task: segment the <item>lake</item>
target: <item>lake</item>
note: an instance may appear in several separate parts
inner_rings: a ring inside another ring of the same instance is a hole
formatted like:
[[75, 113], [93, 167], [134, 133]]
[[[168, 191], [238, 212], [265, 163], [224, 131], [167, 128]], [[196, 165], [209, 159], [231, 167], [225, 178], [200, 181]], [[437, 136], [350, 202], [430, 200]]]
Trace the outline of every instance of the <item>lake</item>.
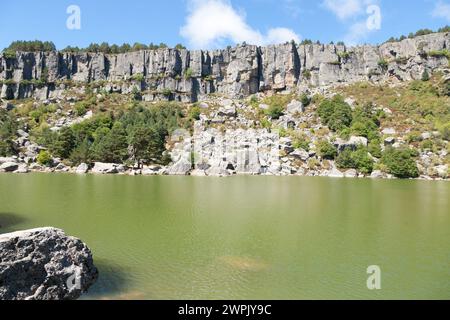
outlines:
[[[0, 180], [0, 233], [45, 226], [61, 227], [66, 233], [81, 238], [91, 249], [101, 277], [83, 299], [399, 299], [450, 299], [450, 184], [446, 182], [388, 180], [245, 176], [227, 178], [114, 176], [52, 174], [1, 175]], [[381, 290], [368, 290], [366, 283], [368, 277], [367, 268], [374, 264], [381, 268]]]

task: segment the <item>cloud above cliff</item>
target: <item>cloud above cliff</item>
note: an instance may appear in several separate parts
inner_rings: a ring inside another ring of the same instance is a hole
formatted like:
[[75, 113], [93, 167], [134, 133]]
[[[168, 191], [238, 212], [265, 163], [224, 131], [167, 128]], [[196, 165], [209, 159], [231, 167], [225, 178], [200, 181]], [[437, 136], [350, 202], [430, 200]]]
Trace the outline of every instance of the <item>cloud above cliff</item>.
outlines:
[[267, 34], [262, 34], [260, 31], [253, 28], [246, 22], [246, 17], [244, 12], [239, 12], [233, 7], [229, 1], [223, 0], [195, 0], [190, 2], [189, 7], [189, 12], [185, 24], [180, 30], [181, 36], [186, 39], [192, 49], [200, 49], [217, 48], [223, 46], [225, 42], [239, 43], [246, 42], [250, 44], [262, 45], [282, 43], [293, 40], [299, 41], [300, 37], [293, 30], [279, 27], [269, 29]]
[[447, 19], [445, 20], [450, 21], [450, 4], [440, 1], [438, 2], [437, 2], [432, 13], [433, 17], [442, 18]]
[[334, 13], [339, 19], [344, 20], [359, 14], [363, 11], [363, 0], [323, 0], [323, 6], [327, 9]]
[[348, 26], [347, 33], [342, 37], [346, 44], [351, 45], [356, 45], [368, 39], [372, 33], [381, 29], [382, 14], [381, 13], [380, 4], [381, 0], [323, 0], [322, 7], [331, 12], [344, 24]]

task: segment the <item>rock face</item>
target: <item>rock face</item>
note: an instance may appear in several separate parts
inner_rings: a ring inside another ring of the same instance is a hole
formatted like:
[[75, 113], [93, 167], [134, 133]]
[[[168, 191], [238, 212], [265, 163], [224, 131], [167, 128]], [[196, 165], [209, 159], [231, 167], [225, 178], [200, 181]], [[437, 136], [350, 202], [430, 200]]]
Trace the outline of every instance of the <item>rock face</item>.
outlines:
[[[443, 55], [429, 53], [450, 48], [450, 33], [436, 33], [392, 43], [386, 43], [379, 46], [369, 46], [347, 47], [343, 45], [324, 45], [320, 44], [298, 45], [292, 43], [263, 47], [245, 45], [214, 51], [194, 51], [170, 49], [146, 50], [121, 54], [47, 52], [17, 52], [15, 58], [0, 57], [0, 80], [2, 84], [0, 98], [11, 99], [34, 97], [38, 99], [46, 99], [56, 95], [65, 88], [64, 80], [85, 83], [104, 81], [103, 89], [112, 92], [129, 93], [135, 88], [144, 92], [143, 99], [148, 101], [164, 99], [191, 102], [199, 101], [202, 96], [212, 93], [222, 93], [234, 98], [241, 98], [262, 91], [280, 91], [293, 89], [301, 85], [321, 86], [362, 81], [374, 81], [393, 80], [406, 81], [420, 78], [425, 70], [430, 72], [448, 65], [447, 58]], [[41, 79], [47, 73], [47, 86], [37, 87], [32, 81]]]
[[98, 272], [93, 263], [92, 255], [88, 247], [76, 238], [66, 236], [62, 230], [51, 228], [42, 228], [0, 235], [0, 300], [67, 300], [76, 299], [94, 283], [98, 276]]
[[265, 129], [255, 130], [257, 129], [242, 129], [228, 130], [222, 134], [219, 129], [213, 128], [205, 128], [198, 122], [195, 124], [193, 150], [184, 147], [178, 149], [184, 151], [184, 155], [180, 158], [188, 159], [190, 152], [195, 155], [195, 175], [220, 176], [227, 176], [233, 174], [255, 175], [264, 174], [278, 174], [280, 170], [279, 155], [279, 137], [276, 133], [272, 133]]
[[96, 162], [92, 170], [92, 173], [99, 174], [114, 174], [119, 172], [118, 168], [119, 166], [118, 164], [104, 163]]

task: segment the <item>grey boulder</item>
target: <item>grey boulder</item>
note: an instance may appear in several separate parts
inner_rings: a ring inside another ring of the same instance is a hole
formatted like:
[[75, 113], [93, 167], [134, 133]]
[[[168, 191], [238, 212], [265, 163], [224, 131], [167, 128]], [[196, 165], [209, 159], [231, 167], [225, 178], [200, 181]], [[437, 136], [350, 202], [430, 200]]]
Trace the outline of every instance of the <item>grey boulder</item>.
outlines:
[[84, 174], [88, 172], [89, 168], [89, 166], [85, 163], [80, 164], [77, 168], [76, 171], [77, 174]]
[[73, 237], [66, 236], [62, 230], [48, 227], [0, 235], [0, 300], [71, 300], [79, 298], [96, 280], [98, 276], [98, 272], [93, 262], [91, 251], [82, 241]]
[[92, 173], [99, 174], [113, 174], [118, 173], [117, 167], [119, 166], [116, 164], [106, 163], [96, 162], [92, 170]]
[[18, 163], [12, 162], [6, 162], [0, 165], [0, 172], [13, 172], [17, 170], [19, 166]]

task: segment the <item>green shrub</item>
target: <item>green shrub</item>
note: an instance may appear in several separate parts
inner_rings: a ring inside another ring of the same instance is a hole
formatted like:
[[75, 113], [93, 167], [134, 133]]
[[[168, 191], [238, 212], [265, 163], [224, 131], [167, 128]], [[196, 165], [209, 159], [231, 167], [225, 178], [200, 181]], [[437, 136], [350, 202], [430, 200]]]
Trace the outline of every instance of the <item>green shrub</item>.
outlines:
[[266, 129], [271, 129], [272, 125], [272, 124], [268, 119], [262, 118], [260, 122], [262, 127]]
[[2, 81], [2, 84], [9, 85], [13, 85], [17, 83], [12, 79], [6, 79]]
[[337, 132], [349, 127], [352, 121], [352, 112], [351, 107], [344, 101], [343, 96], [337, 95], [331, 99], [327, 99], [323, 101], [320, 105], [318, 109], [318, 113], [324, 123], [332, 130]]
[[311, 100], [306, 93], [304, 93], [300, 96], [300, 100], [301, 102], [304, 106], [305, 107], [309, 106], [311, 102]]
[[3, 50], [3, 55], [5, 59], [15, 59], [16, 57], [16, 51], [8, 49], [4, 51]]
[[345, 61], [349, 59], [351, 55], [349, 52], [342, 52], [338, 53], [338, 55], [340, 59]]
[[189, 111], [189, 119], [196, 120], [200, 120], [201, 111], [199, 107], [197, 106], [193, 106]]
[[448, 122], [441, 126], [440, 126], [439, 130], [441, 134], [443, 139], [447, 141], [450, 141], [450, 122]]
[[36, 123], [39, 124], [37, 123], [45, 122], [49, 114], [56, 112], [57, 108], [57, 106], [53, 104], [47, 105], [43, 105], [45, 104], [39, 106], [35, 109], [29, 113], [30, 118]]
[[374, 114], [373, 112], [374, 108], [372, 104], [367, 104], [362, 107], [356, 107], [352, 114], [352, 118], [351, 133], [357, 136], [363, 136], [371, 140], [375, 140], [379, 139], [379, 130], [381, 114]]
[[139, 82], [143, 82], [145, 79], [144, 75], [141, 73], [136, 73], [138, 74], [134, 74], [131, 78], [131, 80], [133, 80]]
[[75, 109], [75, 114], [80, 117], [85, 115], [87, 112], [88, 108], [86, 103], [84, 102], [78, 102], [75, 104], [74, 111]]
[[132, 97], [133, 100], [136, 101], [141, 101], [142, 99], [142, 95], [141, 91], [138, 87], [134, 86], [131, 93]]
[[250, 99], [250, 104], [253, 108], [257, 108], [259, 104], [259, 100], [257, 96], [256, 95], [252, 95]]
[[208, 76], [203, 77], [203, 81], [210, 82], [214, 80], [213, 76], [211, 75], [206, 75]]
[[372, 173], [374, 165], [374, 163], [373, 159], [369, 156], [368, 151], [366, 148], [359, 148], [354, 152], [352, 154], [352, 158], [354, 162], [355, 166], [355, 169], [364, 174], [368, 174]]
[[450, 51], [447, 49], [442, 49], [444, 50], [440, 50], [432, 51], [428, 52], [428, 56], [433, 57], [439, 58], [444, 57], [450, 59]]
[[420, 147], [423, 150], [433, 150], [434, 145], [433, 142], [434, 141], [429, 140], [425, 140], [421, 142]]
[[14, 114], [3, 109], [0, 109], [0, 156], [7, 156], [16, 155], [18, 151], [16, 145], [14, 141], [17, 137], [17, 133], [18, 125], [17, 120]]
[[379, 139], [375, 139], [371, 141], [370, 141], [368, 146], [368, 150], [371, 155], [376, 158], [380, 158], [382, 157], [382, 153], [381, 142]]
[[305, 68], [302, 72], [302, 76], [308, 80], [310, 80], [312, 76], [312, 74], [310, 70], [306, 69]]
[[318, 155], [324, 159], [328, 159], [331, 160], [335, 159], [338, 154], [337, 148], [332, 144], [325, 140], [321, 140], [317, 145], [317, 151]]
[[37, 162], [42, 165], [46, 166], [50, 166], [52, 163], [52, 158], [49, 152], [45, 150], [41, 150], [38, 156], [37, 157]]
[[304, 137], [295, 137], [292, 144], [295, 149], [302, 149], [306, 151], [309, 151], [310, 147], [309, 148], [310, 142], [310, 141]]
[[172, 96], [173, 92], [171, 89], [167, 89], [167, 88], [163, 90], [162, 93], [164, 96], [168, 98], [168, 97]]
[[189, 79], [192, 78], [193, 74], [193, 70], [191, 68], [187, 68], [185, 71], [184, 75], [185, 79]]
[[349, 148], [340, 153], [336, 159], [336, 164], [338, 168], [343, 169], [355, 169], [364, 174], [369, 174], [373, 171], [374, 163], [373, 159], [369, 156], [367, 148], [363, 147], [359, 147], [356, 151], [351, 151]]
[[279, 119], [284, 113], [284, 109], [282, 106], [278, 105], [271, 105], [266, 111], [265, 109], [265, 114], [271, 118], [272, 119]]
[[442, 90], [442, 95], [446, 96], [450, 96], [450, 81], [448, 81], [443, 85]]
[[336, 164], [338, 168], [342, 169], [346, 169], [355, 168], [355, 163], [353, 160], [352, 156], [352, 152], [350, 149], [346, 149], [340, 153], [337, 157], [336, 160]]
[[389, 63], [384, 59], [380, 59], [382, 60], [378, 61], [378, 66], [384, 71], [386, 71], [388, 69]]
[[403, 149], [387, 148], [384, 152], [381, 160], [383, 164], [387, 167], [388, 173], [392, 174], [399, 178], [416, 178], [420, 175], [415, 161], [412, 156], [413, 156], [412, 150], [408, 149]]
[[425, 82], [429, 81], [430, 80], [430, 76], [427, 70], [425, 70], [422, 74], [421, 80]]

